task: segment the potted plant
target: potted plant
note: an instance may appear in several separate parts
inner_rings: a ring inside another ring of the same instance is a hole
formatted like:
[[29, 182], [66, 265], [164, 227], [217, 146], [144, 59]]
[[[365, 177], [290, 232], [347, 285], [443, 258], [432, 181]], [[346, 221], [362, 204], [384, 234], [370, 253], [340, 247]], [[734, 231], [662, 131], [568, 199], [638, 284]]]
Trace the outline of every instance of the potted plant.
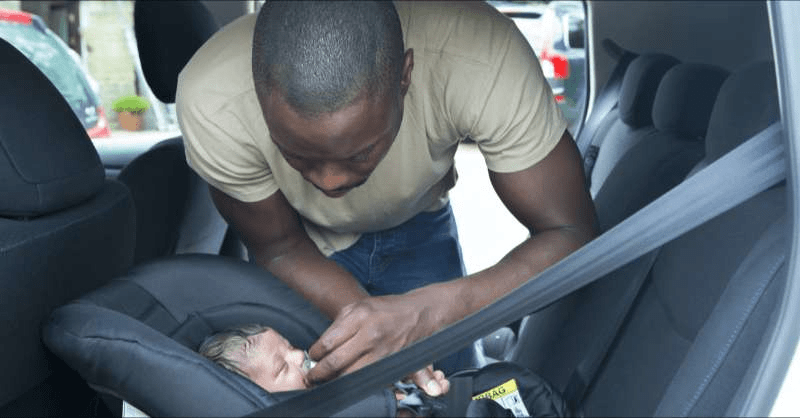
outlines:
[[113, 109], [118, 115], [118, 120], [122, 129], [133, 131], [140, 130], [142, 125], [143, 113], [149, 108], [150, 104], [145, 98], [135, 95], [131, 95], [122, 97], [114, 101], [112, 105]]

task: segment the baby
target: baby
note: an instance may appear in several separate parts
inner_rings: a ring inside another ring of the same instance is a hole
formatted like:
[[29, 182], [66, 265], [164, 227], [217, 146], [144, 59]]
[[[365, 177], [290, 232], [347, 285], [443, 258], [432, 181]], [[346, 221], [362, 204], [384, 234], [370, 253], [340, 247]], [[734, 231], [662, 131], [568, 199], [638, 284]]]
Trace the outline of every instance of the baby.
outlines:
[[[309, 358], [307, 352], [294, 347], [281, 335], [271, 328], [260, 325], [246, 325], [212, 335], [198, 349], [199, 353], [227, 369], [248, 378], [268, 392], [277, 392], [307, 389], [311, 387], [306, 374], [316, 363]], [[442, 392], [434, 393], [424, 388], [425, 392], [432, 396], [437, 396], [447, 392], [449, 388], [449, 383], [441, 370], [435, 370], [432, 374]], [[428, 365], [427, 372], [431, 371], [432, 367]]]
[[315, 364], [308, 357], [306, 352], [294, 347], [281, 335], [269, 327], [258, 325], [247, 325], [212, 335], [198, 349], [199, 353], [227, 369], [248, 378], [269, 392], [276, 392], [307, 389], [311, 386], [306, 377], [308, 370]]

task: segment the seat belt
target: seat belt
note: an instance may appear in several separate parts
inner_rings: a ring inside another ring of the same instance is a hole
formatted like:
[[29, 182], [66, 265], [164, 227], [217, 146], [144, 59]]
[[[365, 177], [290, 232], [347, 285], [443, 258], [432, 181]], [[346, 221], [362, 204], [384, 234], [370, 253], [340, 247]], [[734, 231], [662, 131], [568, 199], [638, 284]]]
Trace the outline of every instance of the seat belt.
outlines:
[[531, 313], [602, 277], [745, 201], [786, 178], [786, 163], [780, 123], [776, 122], [750, 139], [601, 235], [491, 304], [438, 332], [368, 366], [318, 386], [285, 401], [254, 413], [249, 416], [329, 416], [358, 400], [376, 386], [390, 384], [424, 367], [435, 359], [451, 354], [501, 326]]
[[617, 105], [623, 78], [629, 64], [639, 54], [626, 50], [609, 39], [604, 39], [602, 43], [605, 51], [617, 62], [608, 79], [596, 97], [592, 113], [583, 128], [579, 133], [576, 139], [576, 143], [584, 161], [585, 175], [590, 176], [600, 145], [598, 141], [602, 136], [597, 135], [598, 130], [602, 125], [605, 118]]

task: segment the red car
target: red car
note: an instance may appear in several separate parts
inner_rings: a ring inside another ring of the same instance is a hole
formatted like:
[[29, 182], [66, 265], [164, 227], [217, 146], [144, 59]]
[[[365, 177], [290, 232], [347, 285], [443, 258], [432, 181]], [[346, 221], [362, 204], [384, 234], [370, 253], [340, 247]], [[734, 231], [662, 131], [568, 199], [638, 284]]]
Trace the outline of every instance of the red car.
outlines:
[[77, 60], [71, 56], [69, 47], [47, 27], [39, 16], [19, 11], [0, 9], [0, 37], [15, 46], [45, 74], [65, 98], [91, 138], [109, 137], [111, 133], [105, 112], [101, 105], [100, 98], [90, 84], [90, 79]]

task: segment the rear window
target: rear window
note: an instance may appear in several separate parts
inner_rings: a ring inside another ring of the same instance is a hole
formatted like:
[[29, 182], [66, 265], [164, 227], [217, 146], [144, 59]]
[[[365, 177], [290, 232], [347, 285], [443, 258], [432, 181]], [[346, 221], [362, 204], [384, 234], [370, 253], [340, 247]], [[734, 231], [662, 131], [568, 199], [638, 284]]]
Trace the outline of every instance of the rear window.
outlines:
[[40, 31], [31, 25], [27, 25], [4, 21], [0, 21], [0, 36], [18, 49], [42, 71], [56, 87], [65, 98], [84, 124], [94, 115], [88, 115], [94, 111], [94, 105], [89, 88], [73, 58], [69, 54], [65, 45], [61, 45], [56, 37]]

